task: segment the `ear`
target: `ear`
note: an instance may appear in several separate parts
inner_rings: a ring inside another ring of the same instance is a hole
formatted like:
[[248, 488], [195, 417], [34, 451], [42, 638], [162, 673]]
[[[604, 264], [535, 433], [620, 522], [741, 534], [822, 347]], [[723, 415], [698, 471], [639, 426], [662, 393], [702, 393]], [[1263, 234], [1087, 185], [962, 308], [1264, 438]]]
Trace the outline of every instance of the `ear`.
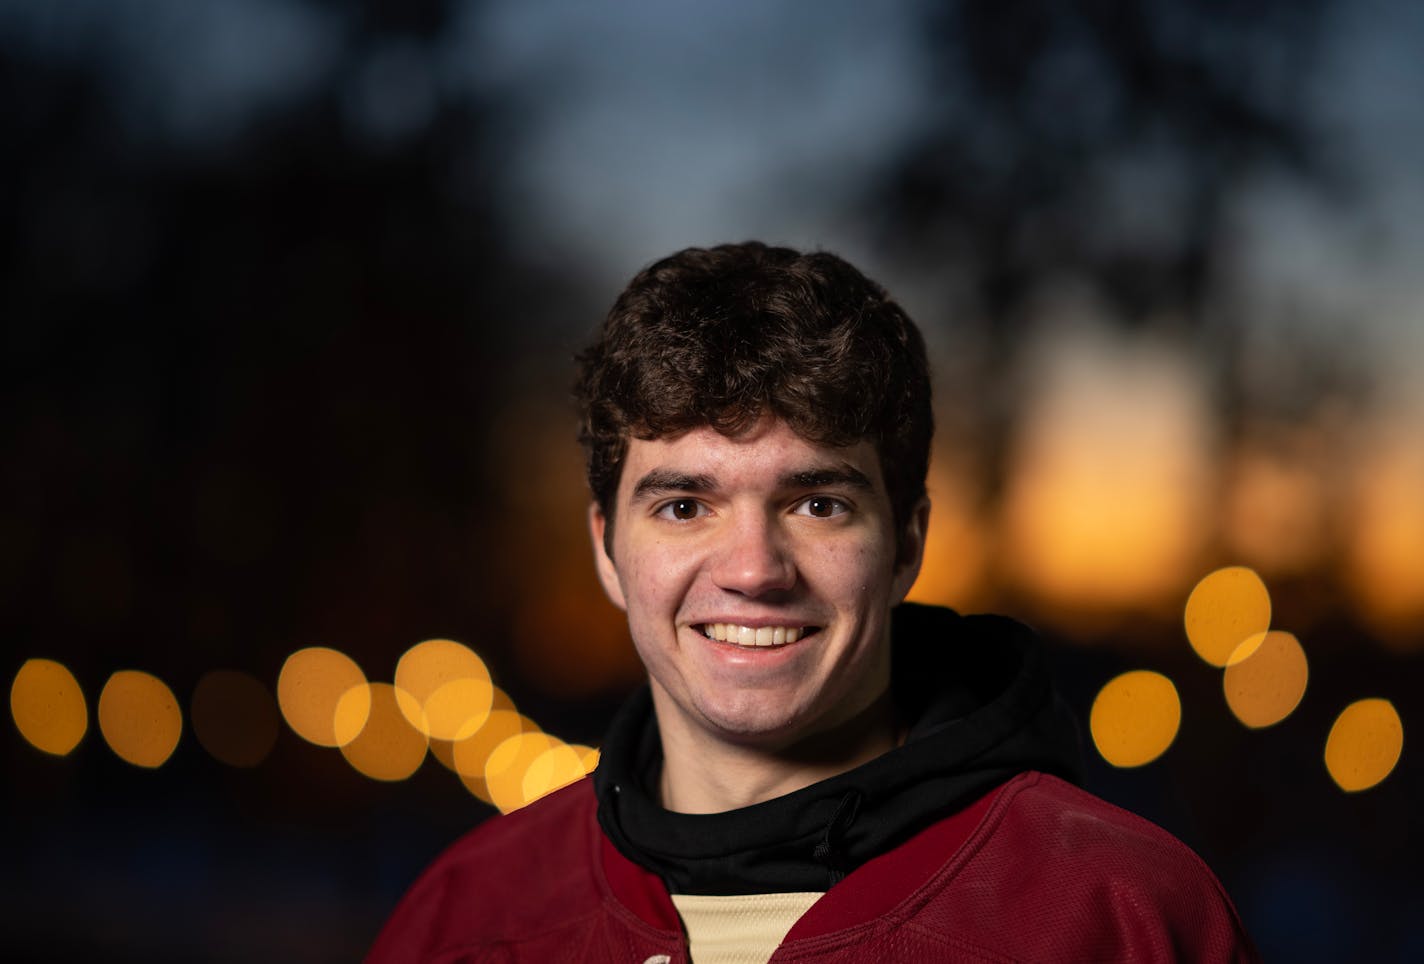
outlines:
[[899, 548], [894, 577], [894, 598], [897, 603], [903, 600], [912, 587], [920, 571], [924, 553], [931, 506], [929, 499], [925, 497], [918, 502], [910, 514]]
[[598, 503], [594, 500], [589, 507], [588, 514], [590, 534], [593, 546], [595, 567], [604, 591], [615, 606], [626, 611], [626, 604], [617, 570], [606, 548], [605, 537], [608, 520]]

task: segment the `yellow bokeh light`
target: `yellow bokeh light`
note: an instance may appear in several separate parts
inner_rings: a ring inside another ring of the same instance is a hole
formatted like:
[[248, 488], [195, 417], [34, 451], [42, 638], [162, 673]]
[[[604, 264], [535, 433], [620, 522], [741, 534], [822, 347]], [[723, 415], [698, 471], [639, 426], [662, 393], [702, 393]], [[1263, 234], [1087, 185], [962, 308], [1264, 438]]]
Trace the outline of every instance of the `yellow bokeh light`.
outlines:
[[413, 700], [407, 695], [402, 695], [392, 684], [374, 683], [366, 687], [354, 688], [341, 698], [342, 702], [365, 699], [369, 701], [369, 710], [364, 725], [354, 737], [340, 745], [341, 753], [355, 769], [373, 779], [384, 781], [401, 781], [416, 771], [426, 756], [427, 736], [408, 721], [402, 702]]
[[482, 728], [470, 737], [455, 744], [453, 749], [454, 769], [470, 792], [487, 803], [494, 803], [485, 779], [486, 766], [494, 749], [509, 738], [524, 732], [538, 732], [537, 726], [514, 709], [492, 711]]
[[10, 695], [11, 712], [21, 735], [35, 747], [47, 753], [59, 756], [67, 755], [76, 747], [88, 729], [88, 712], [83, 693], [75, 677], [65, 666], [52, 660], [31, 658], [22, 665], [13, 682]]
[[[479, 728], [455, 741], [441, 739], [432, 737], [430, 741], [430, 752], [444, 767], [458, 774], [462, 773], [455, 763], [455, 748], [459, 743], [475, 738], [487, 724], [491, 714], [501, 711], [515, 711], [515, 705], [503, 690], [496, 686], [493, 689], [490, 713], [486, 715]], [[482, 785], [484, 761], [482, 757], [477, 766], [473, 767], [470, 772], [479, 779]], [[499, 738], [502, 739], [511, 734], [505, 733]], [[498, 739], [489, 748], [498, 743]]]
[[340, 695], [332, 715], [332, 738], [337, 747], [345, 746], [360, 735], [370, 717], [372, 701], [372, 693], [371, 684], [362, 683], [350, 688]]
[[551, 747], [562, 744], [543, 732], [526, 731], [507, 738], [490, 752], [485, 769], [485, 781], [492, 803], [504, 814], [531, 802], [524, 794], [524, 778], [533, 761]]
[[192, 728], [200, 744], [216, 759], [233, 767], [254, 767], [265, 759], [275, 743], [279, 729], [277, 709], [272, 696], [261, 682], [249, 674], [232, 670], [216, 670], [203, 675], [195, 688], [191, 705]]
[[1294, 711], [1303, 697], [1308, 679], [1308, 663], [1304, 652], [1295, 636], [1286, 632], [1273, 630], [1251, 638], [1239, 647], [1250, 654], [1244, 658], [1232, 657], [1223, 674], [1223, 690], [1228, 706], [1241, 723], [1253, 728], [1262, 728], [1278, 723]]
[[1250, 568], [1235, 566], [1216, 570], [1198, 582], [1187, 600], [1184, 618], [1185, 630], [1191, 646], [1202, 659], [1215, 667], [1226, 667], [1232, 660], [1242, 661], [1251, 655], [1251, 647], [1242, 645], [1270, 629], [1271, 603], [1268, 591], [1258, 575]]
[[1378, 784], [1392, 772], [1402, 754], [1403, 732], [1402, 721], [1392, 703], [1385, 699], [1371, 698], [1356, 701], [1345, 708], [1332, 726], [1327, 740], [1324, 757], [1327, 769], [1334, 781], [1344, 790], [1352, 792], [1368, 789]]
[[[341, 745], [342, 740], [337, 734], [337, 706], [345, 694], [367, 683], [366, 676], [354, 660], [339, 651], [324, 647], [309, 647], [295, 652], [288, 657], [279, 673], [277, 693], [279, 707], [289, 727], [302, 738], [320, 746], [333, 747]], [[346, 704], [347, 717], [343, 722], [343, 734], [347, 739], [354, 738], [366, 721], [360, 701]]]
[[169, 687], [156, 677], [140, 671], [126, 670], [114, 673], [102, 689], [98, 703], [98, 720], [101, 733], [115, 754], [129, 763], [146, 768], [158, 768], [168, 759], [176, 747], [181, 734], [182, 716], [178, 703]]
[[526, 804], [582, 778], [586, 775], [582, 751], [588, 749], [564, 744], [556, 744], [543, 751], [529, 763], [522, 780], [521, 793]]
[[430, 736], [457, 742], [471, 735], [480, 728], [492, 708], [492, 685], [488, 679], [465, 678], [451, 681], [437, 688], [424, 702], [424, 715], [428, 721]]
[[412, 646], [398, 661], [394, 680], [395, 686], [413, 697], [413, 708], [406, 718], [413, 726], [422, 727], [429, 737], [449, 741], [464, 739], [479, 729], [492, 707], [493, 688], [487, 668], [479, 656], [463, 644], [448, 639], [431, 639]]
[[1175, 686], [1167, 677], [1153, 671], [1137, 670], [1123, 673], [1107, 683], [1096, 696], [1090, 712], [1090, 731], [1099, 753], [1110, 764], [1120, 767], [1134, 767], [1147, 764], [1161, 756], [1172, 744], [1180, 727], [1181, 705]]

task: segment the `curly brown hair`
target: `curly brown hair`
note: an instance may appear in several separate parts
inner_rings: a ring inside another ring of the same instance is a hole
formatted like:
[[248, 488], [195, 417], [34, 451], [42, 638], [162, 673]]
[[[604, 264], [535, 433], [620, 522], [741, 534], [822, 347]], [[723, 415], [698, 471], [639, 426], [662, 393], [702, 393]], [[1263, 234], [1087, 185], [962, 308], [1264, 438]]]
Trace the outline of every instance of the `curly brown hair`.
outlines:
[[915, 506], [924, 495], [933, 423], [929, 370], [922, 336], [912, 321], [881, 287], [836, 255], [749, 243], [685, 249], [651, 265], [634, 277], [611, 308], [595, 342], [579, 355], [575, 394], [581, 413], [579, 439], [585, 450], [589, 487], [610, 523], [604, 536], [610, 544], [615, 496], [630, 436], [651, 440], [707, 425], [728, 436], [738, 435], [768, 411], [810, 442], [838, 446], [869, 439], [877, 448], [898, 532], [903, 533]]

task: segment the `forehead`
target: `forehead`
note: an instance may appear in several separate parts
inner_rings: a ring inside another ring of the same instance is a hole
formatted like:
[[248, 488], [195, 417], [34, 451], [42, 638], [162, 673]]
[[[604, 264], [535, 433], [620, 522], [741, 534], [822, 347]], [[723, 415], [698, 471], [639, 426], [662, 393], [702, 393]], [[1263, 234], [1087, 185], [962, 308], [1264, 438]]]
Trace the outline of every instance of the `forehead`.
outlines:
[[722, 487], [749, 484], [776, 485], [793, 475], [850, 469], [868, 478], [876, 491], [884, 490], [877, 449], [866, 439], [849, 446], [831, 446], [805, 439], [782, 420], [766, 417], [742, 434], [727, 436], [706, 425], [677, 435], [650, 439], [630, 438], [619, 486], [620, 498], [625, 500], [649, 472], [664, 472], [704, 477]]

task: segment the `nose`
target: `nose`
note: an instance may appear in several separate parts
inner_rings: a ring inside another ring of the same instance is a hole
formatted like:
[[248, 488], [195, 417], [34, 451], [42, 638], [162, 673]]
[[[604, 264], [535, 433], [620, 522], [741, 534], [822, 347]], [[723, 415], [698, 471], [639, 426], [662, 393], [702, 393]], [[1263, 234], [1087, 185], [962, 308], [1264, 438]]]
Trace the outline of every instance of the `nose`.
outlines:
[[750, 597], [758, 597], [792, 588], [797, 578], [793, 558], [780, 527], [767, 514], [751, 514], [729, 522], [713, 551], [710, 573], [715, 584], [721, 589]]

